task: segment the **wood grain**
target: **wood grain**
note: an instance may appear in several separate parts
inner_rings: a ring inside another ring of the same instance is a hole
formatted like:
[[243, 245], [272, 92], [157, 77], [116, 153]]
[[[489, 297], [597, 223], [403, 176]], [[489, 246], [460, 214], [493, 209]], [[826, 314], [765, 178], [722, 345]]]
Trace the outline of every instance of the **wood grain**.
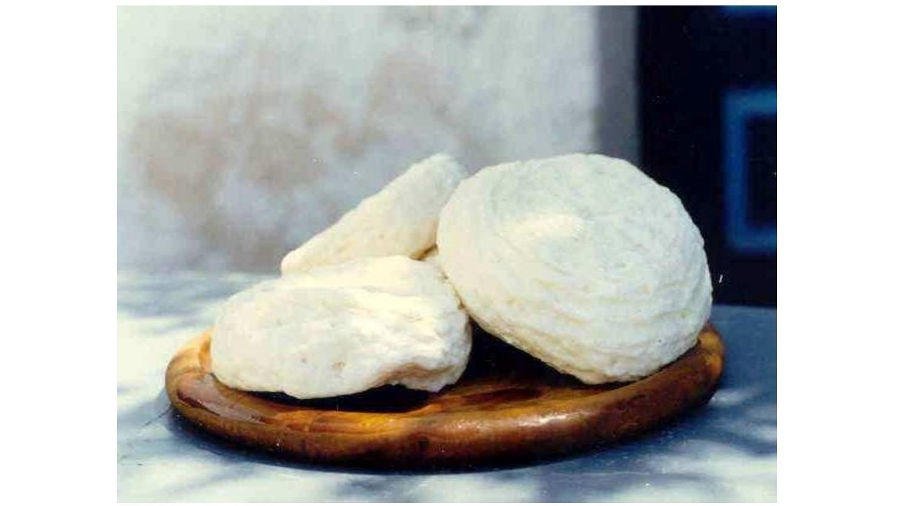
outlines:
[[210, 332], [205, 332], [186, 345], [172, 358], [166, 373], [166, 390], [177, 412], [208, 431], [242, 444], [316, 463], [380, 467], [448, 467], [521, 462], [588, 449], [642, 433], [709, 399], [716, 387], [724, 366], [724, 347], [716, 330], [709, 324], [700, 333], [697, 345], [665, 368], [642, 380], [624, 384], [590, 386], [550, 369], [538, 361], [482, 332], [476, 332], [470, 364], [461, 381], [433, 395], [397, 387], [382, 387], [362, 394], [303, 402], [285, 396], [237, 391], [218, 382], [210, 371]]

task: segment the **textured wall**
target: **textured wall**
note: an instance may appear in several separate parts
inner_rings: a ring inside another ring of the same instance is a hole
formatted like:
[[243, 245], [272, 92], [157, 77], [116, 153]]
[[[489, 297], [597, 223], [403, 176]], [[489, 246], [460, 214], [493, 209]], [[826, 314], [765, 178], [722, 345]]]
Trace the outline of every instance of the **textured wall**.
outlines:
[[383, 8], [192, 8], [120, 8], [118, 48], [118, 265], [155, 269], [231, 269], [275, 272], [281, 255], [329, 224], [417, 160], [440, 150], [455, 155], [471, 170], [496, 162], [597, 149], [632, 158], [636, 154], [633, 96], [633, 8]]

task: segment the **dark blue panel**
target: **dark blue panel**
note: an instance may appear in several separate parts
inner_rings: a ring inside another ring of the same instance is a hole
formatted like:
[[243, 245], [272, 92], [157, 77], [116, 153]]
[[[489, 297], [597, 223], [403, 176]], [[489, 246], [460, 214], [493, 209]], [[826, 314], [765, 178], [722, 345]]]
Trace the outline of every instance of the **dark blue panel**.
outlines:
[[749, 189], [751, 180], [748, 141], [748, 127], [751, 120], [760, 117], [774, 118], [776, 114], [776, 92], [774, 88], [766, 89], [738, 89], [725, 91], [722, 102], [723, 160], [725, 200], [725, 235], [730, 247], [737, 251], [747, 253], [774, 253], [776, 249], [776, 227], [774, 223], [761, 226], [750, 220], [750, 210], [752, 206]]

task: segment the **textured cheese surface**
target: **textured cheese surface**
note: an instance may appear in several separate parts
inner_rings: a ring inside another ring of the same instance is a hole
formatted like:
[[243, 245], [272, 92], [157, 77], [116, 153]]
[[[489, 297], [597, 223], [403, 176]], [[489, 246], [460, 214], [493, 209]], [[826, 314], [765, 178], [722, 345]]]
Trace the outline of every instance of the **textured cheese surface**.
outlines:
[[347, 213], [336, 223], [286, 255], [281, 262], [281, 273], [301, 272], [317, 266], [336, 264], [354, 258], [400, 255], [417, 258], [434, 245], [438, 217], [441, 209], [459, 182], [466, 176], [466, 172], [453, 158], [443, 154], [438, 154], [413, 165], [403, 174], [391, 182], [379, 192], [365, 199], [355, 208]]
[[226, 385], [243, 390], [285, 393], [300, 399], [325, 397], [356, 393], [382, 385], [397, 384], [433, 392], [459, 379], [467, 363], [471, 342], [468, 319], [451, 287], [438, 269], [429, 264], [400, 256], [360, 259], [263, 282], [233, 296], [226, 302], [213, 330], [211, 349], [212, 371]]
[[692, 347], [711, 309], [711, 283], [701, 235], [677, 197], [625, 161], [598, 155], [575, 154], [546, 159], [503, 164], [486, 168], [461, 183], [442, 211], [437, 237], [441, 266], [473, 319], [490, 332], [558, 369], [591, 384], [634, 379], [650, 374]]

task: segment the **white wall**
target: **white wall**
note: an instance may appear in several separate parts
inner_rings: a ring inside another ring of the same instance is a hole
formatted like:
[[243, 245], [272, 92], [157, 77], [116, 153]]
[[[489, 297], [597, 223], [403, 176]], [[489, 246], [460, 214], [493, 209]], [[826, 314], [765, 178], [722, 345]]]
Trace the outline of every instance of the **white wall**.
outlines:
[[630, 8], [372, 8], [119, 8], [118, 265], [154, 269], [230, 269], [274, 272], [284, 253], [329, 224], [365, 196], [376, 191], [410, 163], [440, 150], [456, 155], [471, 171], [495, 162], [598, 149], [631, 159], [637, 155], [633, 55], [634, 11]]

